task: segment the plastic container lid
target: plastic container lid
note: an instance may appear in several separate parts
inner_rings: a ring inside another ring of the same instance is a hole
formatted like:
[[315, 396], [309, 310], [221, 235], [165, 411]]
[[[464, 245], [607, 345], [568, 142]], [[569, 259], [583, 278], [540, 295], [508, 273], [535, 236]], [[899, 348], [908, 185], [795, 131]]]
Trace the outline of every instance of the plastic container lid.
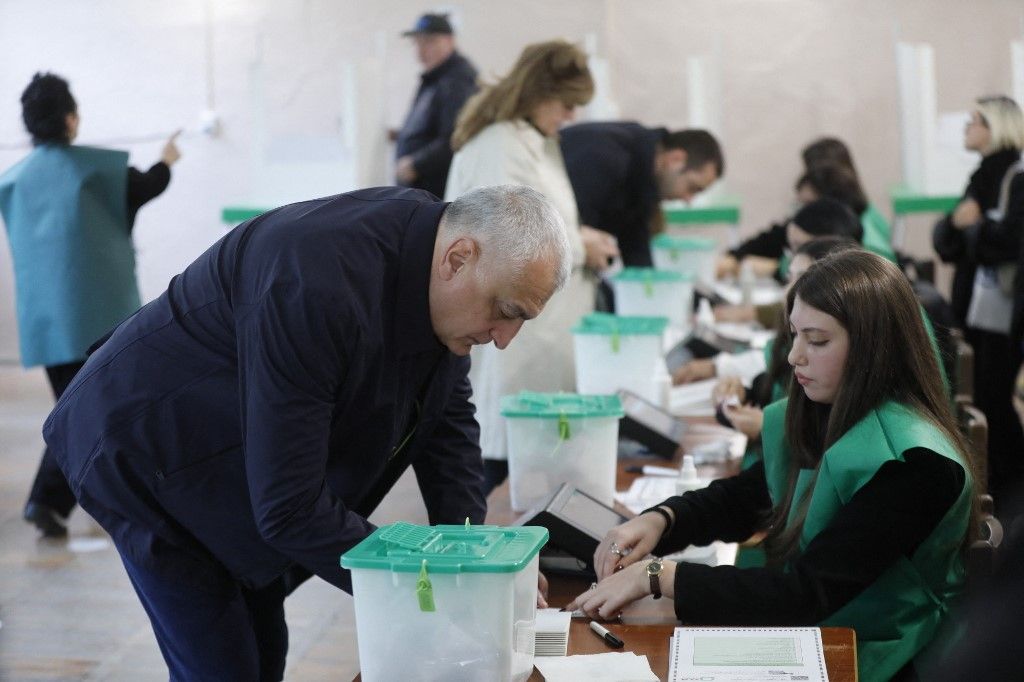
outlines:
[[652, 248], [679, 251], [714, 251], [717, 247], [717, 243], [711, 239], [688, 237], [678, 237], [663, 233], [655, 237], [651, 242]]
[[343, 568], [390, 570], [394, 572], [420, 572], [425, 561], [430, 574], [481, 573], [513, 573], [524, 569], [547, 541], [549, 534], [546, 528], [529, 526], [515, 527], [452, 525], [422, 526], [403, 522], [379, 528], [357, 545], [341, 556], [340, 563]]
[[638, 268], [630, 267], [624, 269], [616, 275], [612, 277], [613, 281], [636, 282], [645, 283], [653, 283], [674, 282], [695, 279], [692, 274], [684, 274], [677, 271], [651, 268]]
[[622, 316], [599, 312], [595, 312], [584, 316], [571, 331], [575, 334], [594, 335], [662, 335], [670, 320], [666, 317]]
[[567, 393], [539, 393], [524, 391], [516, 395], [504, 396], [501, 401], [501, 414], [506, 417], [548, 418], [555, 419], [566, 417], [572, 418], [611, 417], [620, 418], [625, 415], [619, 395], [583, 395]]

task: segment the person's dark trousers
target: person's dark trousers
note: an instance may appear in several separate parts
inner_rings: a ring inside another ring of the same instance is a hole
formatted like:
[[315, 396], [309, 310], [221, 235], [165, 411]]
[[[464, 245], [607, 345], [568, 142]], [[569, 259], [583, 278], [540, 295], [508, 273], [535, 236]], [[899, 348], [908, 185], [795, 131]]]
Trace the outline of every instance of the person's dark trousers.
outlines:
[[484, 470], [484, 480], [482, 489], [482, 493], [485, 499], [489, 495], [491, 491], [505, 481], [508, 476], [508, 460], [503, 460], [483, 458]]
[[[28, 502], [48, 507], [64, 517], [68, 516], [76, 504], [76, 499], [65, 477], [48, 448], [44, 452], [29, 495]], [[46, 372], [55, 400], [59, 399], [74, 377], [84, 364], [84, 360], [76, 362], [46, 367]]]
[[1008, 335], [968, 328], [965, 335], [974, 350], [974, 404], [985, 414], [988, 424], [988, 475], [989, 487], [1000, 519], [1006, 522], [1003, 512], [1009, 493], [1018, 489], [1024, 481], [1024, 431], [1019, 417], [1012, 403], [1016, 377], [1021, 364], [1020, 350], [1013, 347]]
[[285, 583], [279, 578], [261, 590], [249, 590], [234, 582], [227, 590], [222, 584], [205, 589], [160, 577], [121, 554], [121, 558], [133, 586], [149, 617], [172, 682], [214, 681], [219, 682], [277, 682], [283, 679], [288, 646], [288, 633], [284, 613]]

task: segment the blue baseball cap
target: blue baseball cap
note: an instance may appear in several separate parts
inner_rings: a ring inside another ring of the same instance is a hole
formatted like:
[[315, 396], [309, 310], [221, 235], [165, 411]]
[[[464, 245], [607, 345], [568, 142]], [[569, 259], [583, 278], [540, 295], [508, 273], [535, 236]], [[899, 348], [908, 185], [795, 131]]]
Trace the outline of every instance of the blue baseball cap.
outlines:
[[407, 37], [426, 34], [443, 34], [452, 35], [454, 32], [450, 23], [446, 15], [438, 14], [425, 14], [419, 18], [412, 29], [402, 33], [402, 37]]

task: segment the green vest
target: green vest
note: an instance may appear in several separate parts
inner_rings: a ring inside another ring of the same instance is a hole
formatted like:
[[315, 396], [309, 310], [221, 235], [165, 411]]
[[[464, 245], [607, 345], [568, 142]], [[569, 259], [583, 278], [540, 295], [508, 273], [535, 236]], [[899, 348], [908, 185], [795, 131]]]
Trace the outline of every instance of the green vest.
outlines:
[[895, 263], [897, 262], [896, 255], [892, 245], [892, 230], [888, 222], [880, 212], [872, 205], [868, 206], [861, 215], [861, 222], [863, 229], [862, 243], [865, 248]]
[[83, 360], [90, 345], [141, 306], [135, 275], [135, 259], [127, 222], [127, 152], [49, 144], [39, 146], [0, 177], [0, 209], [7, 227], [14, 268], [21, 358], [24, 367], [39, 365], [50, 366]]
[[[856, 630], [859, 672], [866, 682], [887, 680], [926, 648], [940, 630], [965, 582], [961, 545], [968, 528], [971, 506], [971, 477], [959, 453], [938, 428], [903, 405], [891, 401], [873, 410], [825, 452], [815, 480], [813, 469], [799, 471], [796, 501], [813, 481], [808, 511], [799, 541], [800, 551], [831, 522], [833, 517], [887, 460], [903, 460], [903, 452], [916, 447], [924, 447], [959, 463], [968, 473], [964, 488], [955, 504], [910, 559], [901, 558], [858, 596], [819, 624], [823, 626], [851, 627]], [[762, 436], [766, 479], [773, 504], [778, 504], [785, 498], [789, 452], [783, 438], [787, 399], [766, 407]], [[792, 523], [798, 504], [794, 504], [787, 523]]]

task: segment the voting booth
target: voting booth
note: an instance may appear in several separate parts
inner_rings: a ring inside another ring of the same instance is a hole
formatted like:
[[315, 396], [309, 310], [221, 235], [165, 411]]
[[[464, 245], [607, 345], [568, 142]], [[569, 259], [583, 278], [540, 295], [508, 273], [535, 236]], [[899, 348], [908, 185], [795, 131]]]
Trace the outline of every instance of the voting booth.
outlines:
[[673, 270], [662, 270], [651, 268], [626, 268], [612, 278], [615, 297], [615, 308], [617, 313], [626, 316], [666, 316], [671, 327], [685, 334], [689, 328], [689, 321], [693, 306], [693, 289], [694, 273], [686, 274]]
[[538, 508], [546, 502], [563, 483], [569, 482], [609, 506], [614, 500], [619, 419], [625, 414], [618, 395], [550, 394], [523, 392], [502, 398], [501, 413], [507, 422], [510, 494], [512, 510], [523, 511]]
[[698, 281], [710, 285], [715, 281], [715, 274], [717, 243], [712, 239], [689, 237], [680, 237], [663, 233], [654, 238], [651, 242], [652, 257], [655, 268], [662, 270], [670, 270], [695, 277]]
[[363, 682], [477, 682], [481, 680], [520, 682], [527, 679], [533, 670], [539, 550], [548, 540], [548, 530], [536, 527], [471, 526], [467, 525], [422, 526], [401, 522], [380, 528], [341, 557], [341, 567], [351, 570], [361, 675]]
[[592, 313], [583, 317], [572, 330], [574, 342], [577, 393], [589, 395], [611, 395], [622, 389], [629, 390], [657, 405], [664, 405], [669, 381], [663, 351], [663, 340], [668, 321], [667, 317], [623, 316], [604, 313]]

